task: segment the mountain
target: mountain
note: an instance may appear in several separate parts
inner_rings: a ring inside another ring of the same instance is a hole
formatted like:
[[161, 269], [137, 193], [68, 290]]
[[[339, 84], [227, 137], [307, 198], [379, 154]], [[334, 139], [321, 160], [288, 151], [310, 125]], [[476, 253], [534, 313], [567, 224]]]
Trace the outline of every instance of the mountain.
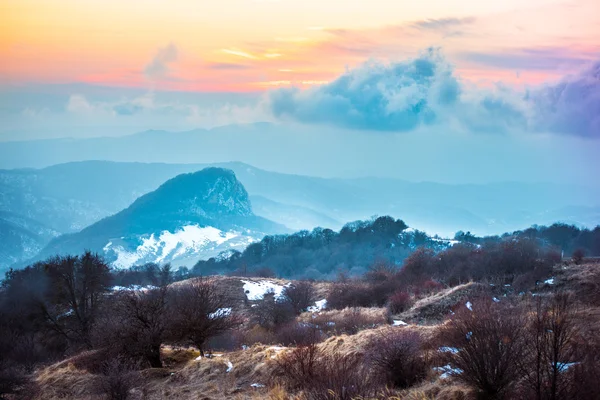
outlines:
[[369, 218], [374, 215], [392, 215], [429, 232], [450, 235], [458, 229], [468, 230], [481, 234], [496, 234], [534, 224], [544, 224], [563, 221], [585, 226], [594, 226], [600, 222], [598, 210], [600, 194], [590, 188], [572, 185], [518, 183], [514, 182], [483, 184], [457, 185], [376, 178], [348, 179], [331, 179], [271, 172], [239, 162], [204, 164], [124, 163], [101, 161], [85, 161], [57, 165], [41, 169], [0, 170], [0, 209], [36, 220], [62, 233], [75, 232], [130, 205], [136, 198], [157, 188], [168, 179], [183, 173], [193, 172], [209, 166], [221, 167], [231, 169], [255, 201], [254, 213], [294, 229], [310, 229], [316, 225], [339, 230], [344, 221]]
[[60, 234], [56, 231], [47, 227], [37, 221], [12, 213], [0, 211], [0, 277], [14, 263], [18, 262], [26, 258], [30, 258], [34, 256], [53, 238]]
[[157, 189], [140, 197], [124, 210], [101, 220], [76, 233], [63, 235], [51, 241], [35, 258], [40, 259], [56, 254], [77, 254], [86, 249], [101, 253], [116, 266], [124, 267], [147, 262], [171, 262], [177, 266], [215, 255], [225, 250], [240, 249], [270, 233], [285, 232], [285, 227], [253, 214], [248, 194], [243, 185], [237, 180], [233, 171], [220, 168], [207, 168], [197, 172], [178, 175], [164, 183]]
[[269, 199], [263, 196], [257, 195], [254, 196], [250, 196], [254, 212], [259, 215], [282, 224], [291, 229], [296, 231], [301, 230], [310, 230], [316, 227], [324, 227], [337, 228], [343, 225], [340, 221], [334, 219], [324, 213], [318, 212], [306, 207], [291, 205], [278, 202]]

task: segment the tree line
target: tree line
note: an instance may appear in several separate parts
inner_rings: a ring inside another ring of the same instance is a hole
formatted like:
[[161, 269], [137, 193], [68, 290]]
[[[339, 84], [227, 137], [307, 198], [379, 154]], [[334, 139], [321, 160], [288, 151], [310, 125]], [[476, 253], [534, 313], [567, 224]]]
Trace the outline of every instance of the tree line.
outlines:
[[401, 266], [404, 260], [418, 248], [425, 248], [435, 253], [445, 250], [455, 242], [489, 248], [496, 246], [510, 246], [511, 241], [522, 243], [528, 242], [541, 251], [552, 251], [569, 258], [575, 251], [584, 256], [600, 256], [600, 225], [592, 230], [579, 228], [573, 225], [558, 223], [548, 226], [534, 226], [525, 230], [494, 236], [479, 237], [467, 232], [457, 231], [453, 242], [430, 236], [422, 231], [410, 229], [403, 221], [388, 216], [384, 216], [365, 221], [358, 221], [347, 224], [338, 233], [328, 229], [317, 228], [312, 231], [302, 231], [289, 235], [267, 236], [260, 241], [249, 245], [243, 252], [231, 251], [206, 260], [199, 261], [189, 272], [193, 275], [227, 274], [242, 276], [274, 276], [297, 279], [335, 279], [341, 271], [353, 276], [364, 275], [372, 264], [379, 263]]

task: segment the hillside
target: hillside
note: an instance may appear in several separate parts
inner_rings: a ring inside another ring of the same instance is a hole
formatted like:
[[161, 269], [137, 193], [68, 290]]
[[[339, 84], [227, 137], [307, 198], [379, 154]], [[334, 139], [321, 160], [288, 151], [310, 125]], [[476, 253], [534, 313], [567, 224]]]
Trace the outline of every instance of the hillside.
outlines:
[[[485, 288], [475, 289], [466, 285], [441, 289], [429, 294], [422, 294], [412, 307], [400, 315], [389, 314], [385, 308], [376, 308], [348, 310], [314, 310], [297, 316], [299, 321], [307, 321], [311, 324], [323, 324], [325, 334], [315, 347], [320, 357], [332, 357], [342, 362], [347, 356], [366, 364], [384, 337], [419, 337], [428, 343], [426, 350], [430, 367], [424, 379], [403, 389], [390, 387], [369, 399], [445, 399], [452, 400], [477, 398], [477, 391], [460, 379], [460, 373], [444, 365], [447, 352], [456, 350], [441, 345], [440, 333], [449, 326], [455, 313], [472, 313], [470, 303], [476, 304], [483, 299], [499, 299], [497, 305], [519, 302], [526, 304], [537, 296], [548, 297], [558, 292], [569, 293], [575, 298], [576, 310], [574, 316], [587, 325], [584, 335], [599, 328], [600, 305], [597, 294], [600, 283], [600, 263], [589, 261], [580, 265], [569, 263], [557, 265], [550, 271], [545, 283], [536, 284], [520, 294], [512, 290], [510, 286], [499, 288], [497, 292]], [[130, 398], [161, 399], [167, 398], [197, 399], [199, 392], [204, 399], [278, 399], [298, 398], [303, 393], [311, 398], [315, 395], [313, 388], [297, 389], [286, 385], [286, 374], [280, 370], [295, 350], [295, 345], [281, 342], [282, 337], [270, 337], [265, 333], [247, 331], [232, 341], [215, 340], [209, 357], [201, 357], [195, 348], [165, 345], [161, 349], [165, 367], [144, 370], [135, 381], [128, 381]], [[94, 352], [85, 352], [35, 371], [36, 399], [80, 398], [93, 399], [103, 398], [94, 389], [103, 375], [89, 372], [89, 365], [94, 364]], [[265, 300], [243, 301], [254, 294], [251, 284], [268, 284], [279, 289], [296, 282], [281, 280], [250, 279], [242, 277], [215, 278], [214, 284], [227, 293], [232, 302], [230, 306], [252, 316], [251, 310]], [[353, 370], [345, 372], [354, 378], [364, 373], [360, 364], [353, 364]], [[329, 286], [313, 282], [319, 294], [313, 298], [318, 298], [329, 291]], [[356, 330], [349, 328], [360, 320], [364, 321]], [[189, 285], [191, 281], [177, 282], [178, 287]], [[433, 308], [437, 310], [435, 323], [431, 320]], [[401, 319], [410, 314], [413, 318], [405, 321]], [[331, 385], [337, 384], [336, 378], [331, 377]], [[582, 399], [588, 392], [579, 392]], [[424, 326], [420, 321], [430, 321]], [[337, 368], [344, 371], [341, 363]]]

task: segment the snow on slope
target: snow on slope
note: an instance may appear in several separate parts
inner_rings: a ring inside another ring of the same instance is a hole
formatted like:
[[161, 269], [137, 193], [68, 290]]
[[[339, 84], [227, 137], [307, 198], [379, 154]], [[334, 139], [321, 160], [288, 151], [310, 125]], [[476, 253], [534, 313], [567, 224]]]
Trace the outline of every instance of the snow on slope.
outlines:
[[192, 255], [201, 255], [212, 256], [217, 251], [237, 247], [243, 247], [257, 240], [234, 231], [225, 232], [213, 227], [201, 227], [197, 225], [186, 225], [173, 232], [164, 230], [159, 235], [153, 234], [145, 238], [141, 238], [141, 244], [134, 249], [129, 249], [110, 241], [103, 249], [105, 253], [114, 253], [117, 259], [112, 262], [113, 266], [120, 268], [128, 268], [136, 264], [147, 262], [154, 262], [158, 263], [167, 262]]
[[253, 301], [258, 300], [262, 300], [267, 293], [273, 292], [276, 299], [281, 298], [284, 287], [288, 286], [291, 284], [282, 285], [269, 281], [265, 280], [256, 282], [252, 281], [242, 280], [244, 284], [243, 287], [244, 292], [249, 300]]

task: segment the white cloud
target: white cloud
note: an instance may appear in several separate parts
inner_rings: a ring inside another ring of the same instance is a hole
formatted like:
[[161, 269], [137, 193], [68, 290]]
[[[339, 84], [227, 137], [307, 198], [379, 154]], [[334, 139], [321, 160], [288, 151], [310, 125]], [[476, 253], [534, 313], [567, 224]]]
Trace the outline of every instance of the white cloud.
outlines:
[[491, 89], [465, 85], [454, 73], [454, 69], [437, 49], [428, 49], [418, 57], [400, 62], [386, 63], [370, 61], [355, 69], [347, 72], [328, 84], [303, 90], [296, 88], [286, 88], [272, 91], [269, 95], [269, 104], [274, 115], [283, 119], [288, 118], [305, 123], [325, 123], [353, 129], [400, 132], [414, 130], [422, 126], [452, 127], [475, 132], [543, 132], [560, 133], [591, 137], [600, 135], [600, 61], [576, 75], [566, 77], [559, 82], [531, 89], [526, 92], [517, 91], [499, 83]]

